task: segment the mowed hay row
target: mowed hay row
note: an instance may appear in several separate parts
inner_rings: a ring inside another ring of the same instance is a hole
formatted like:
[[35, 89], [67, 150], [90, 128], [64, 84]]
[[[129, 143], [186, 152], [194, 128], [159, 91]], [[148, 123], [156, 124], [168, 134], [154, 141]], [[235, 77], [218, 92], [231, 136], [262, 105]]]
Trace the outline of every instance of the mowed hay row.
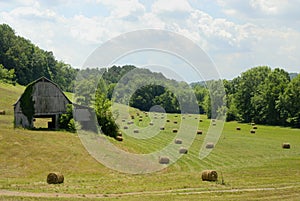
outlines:
[[63, 174], [55, 172], [51, 173], [49, 173], [47, 177], [47, 183], [50, 184], [60, 184], [64, 182], [64, 178]]
[[213, 170], [205, 170], [203, 171], [202, 172], [202, 180], [205, 181], [216, 181], [218, 180], [218, 176], [217, 171]]
[[283, 143], [282, 146], [283, 149], [290, 149], [291, 148], [290, 143]]

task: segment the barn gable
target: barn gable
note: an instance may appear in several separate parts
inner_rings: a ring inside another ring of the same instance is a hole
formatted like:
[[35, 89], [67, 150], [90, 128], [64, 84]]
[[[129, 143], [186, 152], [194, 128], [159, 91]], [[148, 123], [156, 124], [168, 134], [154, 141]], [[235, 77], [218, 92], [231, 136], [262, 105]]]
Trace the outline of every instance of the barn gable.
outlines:
[[45, 77], [41, 77], [27, 86], [24, 92], [19, 99], [14, 105], [15, 126], [20, 126], [28, 128], [33, 128], [33, 122], [34, 118], [52, 118], [52, 122], [49, 125], [49, 127], [54, 128], [58, 128], [58, 120], [60, 114], [66, 113], [67, 104], [71, 104], [73, 103], [69, 100], [58, 86], [58, 85], [53, 82]]

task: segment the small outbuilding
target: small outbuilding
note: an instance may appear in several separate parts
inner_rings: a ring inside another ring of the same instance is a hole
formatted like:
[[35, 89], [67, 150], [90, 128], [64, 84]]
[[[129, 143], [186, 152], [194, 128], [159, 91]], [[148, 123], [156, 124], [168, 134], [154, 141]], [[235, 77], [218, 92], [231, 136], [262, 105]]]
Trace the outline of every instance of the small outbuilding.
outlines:
[[64, 113], [66, 113], [67, 105], [72, 103], [61, 90], [58, 85], [45, 77], [41, 77], [28, 85], [24, 92], [18, 100], [14, 105], [14, 123], [16, 127], [33, 128], [34, 126], [33, 121], [34, 123], [35, 118], [49, 118], [53, 120], [48, 123], [48, 129], [55, 129], [59, 128], [59, 116]]

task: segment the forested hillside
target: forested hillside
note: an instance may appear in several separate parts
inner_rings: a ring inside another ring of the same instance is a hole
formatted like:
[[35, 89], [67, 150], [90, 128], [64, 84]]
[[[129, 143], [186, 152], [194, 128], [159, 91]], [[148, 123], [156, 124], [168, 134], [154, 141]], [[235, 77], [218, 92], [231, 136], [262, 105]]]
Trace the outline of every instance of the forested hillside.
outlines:
[[6, 79], [7, 80], [11, 80], [12, 82], [16, 82], [22, 85], [26, 85], [40, 77], [44, 76], [52, 80], [58, 84], [63, 90], [68, 91], [73, 91], [73, 84], [76, 77], [76, 70], [69, 65], [61, 61], [57, 61], [54, 56], [52, 52], [43, 50], [33, 44], [29, 40], [17, 35], [13, 29], [7, 24], [2, 24], [0, 27], [0, 70], [6, 69], [6, 70], [10, 71], [10, 74], [4, 74]]
[[[61, 61], [57, 61], [52, 52], [43, 50], [21, 36], [17, 36], [12, 28], [3, 23], [0, 27], [0, 80], [5, 82], [26, 85], [39, 77], [44, 76], [56, 82], [63, 90], [75, 92], [75, 99], [77, 103], [95, 107], [102, 119], [107, 114], [104, 110], [110, 110], [111, 100], [147, 111], [155, 105], [159, 105], [169, 113], [178, 113], [182, 112], [206, 114], [210, 118], [216, 118], [218, 114], [227, 112], [227, 121], [253, 122], [262, 124], [300, 127], [300, 75], [296, 73], [290, 73], [280, 68], [272, 69], [267, 66], [260, 66], [252, 68], [244, 72], [239, 76], [231, 80], [223, 80], [226, 96], [222, 92], [218, 84], [219, 80], [203, 81], [196, 83], [189, 84], [168, 79], [162, 73], [154, 73], [147, 69], [137, 68], [133, 65], [115, 66], [108, 68], [77, 70]], [[108, 117], [109, 122], [113, 121], [112, 117]]]

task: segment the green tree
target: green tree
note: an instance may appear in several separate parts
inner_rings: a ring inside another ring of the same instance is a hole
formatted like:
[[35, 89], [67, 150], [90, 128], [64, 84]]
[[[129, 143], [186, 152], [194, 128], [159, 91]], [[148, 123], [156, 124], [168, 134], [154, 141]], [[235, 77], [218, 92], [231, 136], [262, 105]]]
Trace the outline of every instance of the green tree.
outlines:
[[100, 79], [98, 85], [95, 96], [95, 101], [94, 105], [95, 111], [97, 118], [97, 120], [100, 126], [103, 133], [108, 136], [116, 138], [116, 137], [118, 133], [118, 127], [114, 119], [113, 115], [111, 111], [111, 102], [107, 97], [107, 90], [106, 85], [103, 79]]
[[259, 108], [254, 105], [257, 101], [253, 101], [253, 97], [258, 93], [258, 89], [260, 85], [264, 83], [265, 79], [271, 71], [270, 67], [264, 66], [260, 66], [251, 69], [241, 74], [237, 88], [237, 90], [234, 96], [234, 98], [236, 101], [236, 107], [241, 118], [241, 121], [246, 122], [250, 122], [254, 120], [260, 108]]
[[281, 112], [283, 116], [287, 116], [287, 121], [291, 126], [295, 127], [300, 128], [300, 73], [298, 76], [291, 80], [291, 81], [286, 88], [284, 92], [280, 97], [279, 107], [282, 108]]
[[256, 115], [252, 117], [255, 122], [263, 124], [276, 125], [282, 125], [285, 123], [286, 117], [282, 115], [281, 108], [279, 104], [279, 98], [284, 92], [290, 80], [289, 74], [281, 69], [277, 68], [269, 73], [266, 77], [263, 83], [259, 86], [258, 86], [257, 90], [252, 99], [252, 103]]

